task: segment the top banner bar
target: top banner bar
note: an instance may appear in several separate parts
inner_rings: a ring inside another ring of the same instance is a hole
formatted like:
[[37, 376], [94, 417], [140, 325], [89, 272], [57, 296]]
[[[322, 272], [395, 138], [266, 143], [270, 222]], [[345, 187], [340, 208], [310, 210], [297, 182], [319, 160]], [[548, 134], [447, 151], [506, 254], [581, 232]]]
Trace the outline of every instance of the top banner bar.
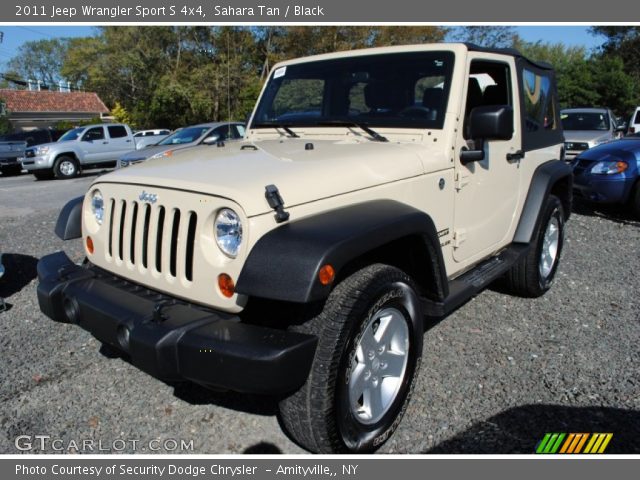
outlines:
[[406, 0], [234, 0], [135, 0], [131, 2], [123, 0], [17, 0], [0, 4], [0, 23], [70, 23], [101, 24], [134, 22], [138, 23], [209, 23], [213, 24], [232, 23], [252, 24], [269, 23], [315, 24], [322, 23], [432, 23], [455, 22], [461, 23], [526, 22], [561, 23], [578, 22], [591, 23], [632, 22], [639, 19], [630, 17], [628, 3], [621, 0], [608, 0], [605, 10], [601, 1], [583, 0], [579, 4], [565, 0], [539, 0], [535, 1], [491, 0], [426, 1]]

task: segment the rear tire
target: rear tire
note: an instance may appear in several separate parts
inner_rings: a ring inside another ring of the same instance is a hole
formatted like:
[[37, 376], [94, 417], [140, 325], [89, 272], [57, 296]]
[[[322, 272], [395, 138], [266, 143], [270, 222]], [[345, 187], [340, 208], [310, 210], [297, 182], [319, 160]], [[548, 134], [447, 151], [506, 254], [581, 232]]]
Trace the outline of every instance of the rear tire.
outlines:
[[79, 166], [77, 160], [71, 157], [67, 156], [62, 156], [56, 159], [53, 170], [56, 178], [61, 179], [68, 179], [76, 177], [79, 173]]
[[317, 316], [294, 329], [318, 336], [318, 346], [308, 379], [301, 389], [279, 403], [282, 422], [289, 434], [301, 445], [312, 452], [325, 453], [360, 453], [374, 451], [387, 441], [399, 424], [408, 404], [414, 385], [422, 353], [423, 320], [421, 306], [412, 280], [401, 270], [387, 265], [375, 264], [358, 271], [338, 284]]
[[506, 276], [506, 287], [514, 294], [525, 297], [538, 297], [544, 294], [552, 285], [558, 265], [564, 241], [564, 216], [562, 203], [556, 196], [550, 195], [544, 204], [542, 219], [532, 242], [532, 246], [526, 256], [513, 266]]

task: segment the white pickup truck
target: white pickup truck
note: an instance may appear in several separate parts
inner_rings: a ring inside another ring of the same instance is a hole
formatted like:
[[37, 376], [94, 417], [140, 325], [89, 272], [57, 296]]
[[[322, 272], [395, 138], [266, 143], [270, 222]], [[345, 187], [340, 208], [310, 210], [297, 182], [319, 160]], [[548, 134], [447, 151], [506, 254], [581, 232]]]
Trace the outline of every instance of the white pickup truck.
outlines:
[[62, 179], [72, 178], [78, 175], [82, 169], [111, 166], [115, 166], [117, 159], [123, 154], [135, 149], [135, 145], [132, 132], [128, 125], [120, 124], [107, 124], [103, 125], [91, 125], [72, 129], [65, 133], [57, 142], [39, 145], [25, 150], [25, 157], [21, 159], [23, 168], [29, 172], [34, 174], [37, 179], [46, 179], [54, 177]]

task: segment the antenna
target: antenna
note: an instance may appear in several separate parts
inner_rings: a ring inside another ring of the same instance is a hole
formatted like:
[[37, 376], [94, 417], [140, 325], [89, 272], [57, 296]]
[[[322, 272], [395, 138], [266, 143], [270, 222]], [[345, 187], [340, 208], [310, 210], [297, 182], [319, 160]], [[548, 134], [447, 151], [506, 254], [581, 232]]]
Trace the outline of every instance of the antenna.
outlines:
[[[228, 121], [231, 122], [231, 110], [230, 89], [230, 45], [229, 30], [227, 30], [227, 97]], [[228, 125], [228, 137], [231, 138], [231, 127], [230, 123]]]

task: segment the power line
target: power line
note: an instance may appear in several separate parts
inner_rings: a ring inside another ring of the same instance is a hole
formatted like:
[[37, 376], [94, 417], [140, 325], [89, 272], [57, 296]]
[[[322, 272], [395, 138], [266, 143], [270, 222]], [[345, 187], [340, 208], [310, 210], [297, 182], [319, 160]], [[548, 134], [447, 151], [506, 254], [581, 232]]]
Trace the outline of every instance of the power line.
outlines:
[[53, 38], [52, 36], [46, 33], [42, 32], [38, 30], [23, 26], [19, 26], [18, 28], [38, 34], [49, 38]]

